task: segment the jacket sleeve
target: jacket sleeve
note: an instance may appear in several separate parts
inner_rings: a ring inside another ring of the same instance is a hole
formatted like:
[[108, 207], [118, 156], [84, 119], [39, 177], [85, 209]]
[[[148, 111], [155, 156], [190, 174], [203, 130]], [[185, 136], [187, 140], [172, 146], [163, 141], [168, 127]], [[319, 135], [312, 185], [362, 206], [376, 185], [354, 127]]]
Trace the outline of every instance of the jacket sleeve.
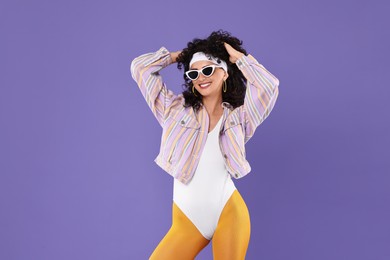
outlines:
[[172, 102], [178, 96], [168, 89], [163, 81], [159, 71], [173, 62], [169, 52], [165, 47], [161, 47], [157, 52], [144, 54], [134, 59], [131, 63], [130, 69], [132, 77], [136, 82], [149, 107], [161, 126], [162, 126], [166, 116], [167, 109]]
[[247, 87], [243, 106], [245, 118], [245, 143], [252, 137], [257, 127], [268, 117], [274, 106], [279, 93], [278, 87], [279, 85], [279, 80], [273, 75], [251, 55], [245, 56], [245, 55], [237, 60], [236, 64], [246, 78], [247, 80]]

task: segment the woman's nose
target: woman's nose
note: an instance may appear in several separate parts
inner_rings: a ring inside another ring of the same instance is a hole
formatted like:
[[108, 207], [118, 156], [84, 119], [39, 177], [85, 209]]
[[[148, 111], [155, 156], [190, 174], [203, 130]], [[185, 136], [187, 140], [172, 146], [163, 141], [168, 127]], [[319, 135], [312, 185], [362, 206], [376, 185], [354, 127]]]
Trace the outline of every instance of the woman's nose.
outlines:
[[201, 73], [200, 74], [198, 79], [196, 79], [200, 82], [203, 82], [204, 81], [206, 77]]

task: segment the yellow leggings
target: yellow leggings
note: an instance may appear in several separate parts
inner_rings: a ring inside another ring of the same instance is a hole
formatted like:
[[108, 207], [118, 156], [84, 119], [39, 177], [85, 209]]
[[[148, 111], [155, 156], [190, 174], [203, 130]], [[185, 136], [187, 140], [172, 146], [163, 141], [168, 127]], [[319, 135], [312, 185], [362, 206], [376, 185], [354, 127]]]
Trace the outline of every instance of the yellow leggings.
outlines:
[[[217, 227], [212, 239], [212, 246], [213, 256], [215, 260], [238, 260], [245, 259], [246, 252], [248, 247], [250, 236], [250, 216], [246, 205], [238, 190], [235, 190], [224, 207], [218, 222]], [[208, 245], [210, 241], [203, 237], [195, 226], [177, 206], [174, 202], [172, 212], [172, 226], [153, 252], [149, 259], [152, 260], [185, 260], [194, 259], [201, 250]]]

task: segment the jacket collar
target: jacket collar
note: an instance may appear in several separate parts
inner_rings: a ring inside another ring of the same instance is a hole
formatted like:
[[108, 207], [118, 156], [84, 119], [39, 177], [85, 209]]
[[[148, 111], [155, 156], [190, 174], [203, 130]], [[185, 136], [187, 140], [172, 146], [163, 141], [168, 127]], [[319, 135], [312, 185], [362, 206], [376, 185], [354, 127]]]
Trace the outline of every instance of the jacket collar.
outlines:
[[233, 107], [230, 103], [226, 102], [222, 102], [222, 107], [224, 107], [225, 109], [225, 107], [231, 110], [233, 110]]
[[[233, 110], [234, 107], [229, 103], [227, 102], [222, 102], [221, 105], [223, 108], [229, 108], [227, 109]], [[204, 107], [203, 103], [200, 102], [200, 106], [203, 107]]]

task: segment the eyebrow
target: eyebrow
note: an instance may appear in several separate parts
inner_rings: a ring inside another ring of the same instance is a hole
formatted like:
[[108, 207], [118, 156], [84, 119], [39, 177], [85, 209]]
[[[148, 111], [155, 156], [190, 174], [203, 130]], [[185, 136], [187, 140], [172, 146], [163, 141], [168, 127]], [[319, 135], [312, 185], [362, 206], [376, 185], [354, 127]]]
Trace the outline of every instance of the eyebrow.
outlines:
[[[202, 69], [208, 66], [215, 65], [213, 62], [212, 64], [210, 64], [206, 65], [201, 68]], [[199, 70], [201, 69], [194, 68], [190, 68], [190, 70]]]

